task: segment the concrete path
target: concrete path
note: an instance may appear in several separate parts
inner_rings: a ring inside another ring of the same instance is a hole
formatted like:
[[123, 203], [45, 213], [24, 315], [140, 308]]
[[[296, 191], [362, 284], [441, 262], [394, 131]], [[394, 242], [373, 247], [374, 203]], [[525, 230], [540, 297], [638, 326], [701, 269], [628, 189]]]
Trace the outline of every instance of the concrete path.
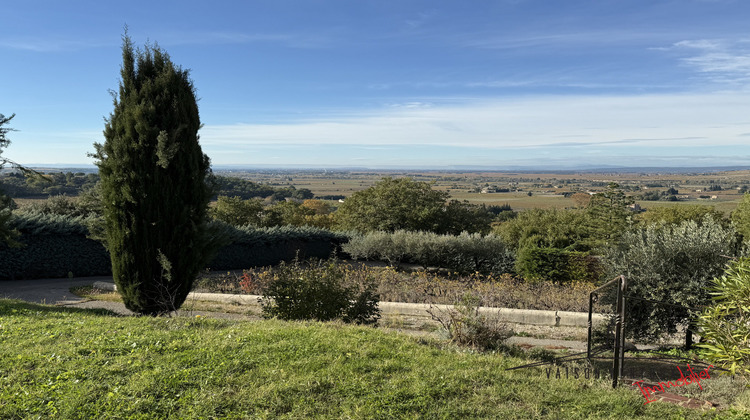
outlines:
[[0, 297], [23, 300], [28, 302], [50, 304], [55, 305], [64, 302], [70, 303], [83, 301], [83, 299], [69, 292], [71, 287], [86, 286], [98, 281], [103, 281], [112, 282], [112, 277], [87, 277], [85, 278], [59, 279], [24, 280], [0, 281]]

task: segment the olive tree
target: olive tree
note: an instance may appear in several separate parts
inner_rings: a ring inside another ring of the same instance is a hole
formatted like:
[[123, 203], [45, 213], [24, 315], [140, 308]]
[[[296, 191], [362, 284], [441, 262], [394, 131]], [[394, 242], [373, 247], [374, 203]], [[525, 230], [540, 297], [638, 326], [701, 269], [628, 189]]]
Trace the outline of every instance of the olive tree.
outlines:
[[127, 308], [142, 314], [158, 315], [177, 310], [184, 301], [197, 275], [211, 255], [207, 229], [207, 208], [212, 192], [209, 159], [202, 151], [198, 141], [198, 131], [201, 126], [194, 86], [187, 71], [174, 64], [167, 53], [155, 45], [146, 45], [144, 49], [134, 49], [131, 39], [126, 34], [123, 38], [121, 77], [118, 92], [113, 92], [114, 110], [106, 120], [103, 144], [95, 144], [97, 164], [101, 178], [101, 191], [105, 222], [106, 242], [111, 257], [114, 280]]
[[[628, 291], [626, 301], [626, 331], [629, 336], [639, 339], [655, 339], [666, 333], [675, 334], [680, 326], [688, 326], [693, 321], [698, 309], [710, 302], [708, 286], [712, 279], [722, 274], [731, 256], [737, 253], [734, 229], [722, 227], [722, 223], [707, 215], [699, 224], [693, 220], [688, 220], [676, 225], [651, 225], [626, 232], [621, 238], [619, 245], [610, 251], [607, 259], [610, 276], [623, 275], [628, 279]], [[685, 338], [688, 347], [693, 340], [689, 331]]]

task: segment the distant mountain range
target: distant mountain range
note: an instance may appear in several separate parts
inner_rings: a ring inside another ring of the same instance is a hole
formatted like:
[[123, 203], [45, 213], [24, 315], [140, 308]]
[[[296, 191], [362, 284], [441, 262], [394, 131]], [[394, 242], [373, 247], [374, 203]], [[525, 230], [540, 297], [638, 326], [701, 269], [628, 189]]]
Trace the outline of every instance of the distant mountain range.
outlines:
[[[356, 166], [305, 165], [213, 165], [213, 171], [220, 172], [271, 170], [320, 170], [343, 171], [402, 171], [406, 170], [423, 171], [448, 171], [452, 172], [459, 171], [519, 172], [526, 173], [663, 173], [700, 173], [745, 170], [750, 170], [750, 166], [722, 166], [700, 167], [642, 167], [578, 165], [563, 166], [555, 165], [521, 166], [491, 166], [455, 165], [438, 167], [430, 166], [415, 166], [411, 167], [395, 166], [374, 166], [370, 167]], [[81, 172], [86, 173], [97, 172], [97, 166], [89, 164], [29, 164], [25, 166], [40, 171]], [[2, 171], [9, 171], [8, 167]]]

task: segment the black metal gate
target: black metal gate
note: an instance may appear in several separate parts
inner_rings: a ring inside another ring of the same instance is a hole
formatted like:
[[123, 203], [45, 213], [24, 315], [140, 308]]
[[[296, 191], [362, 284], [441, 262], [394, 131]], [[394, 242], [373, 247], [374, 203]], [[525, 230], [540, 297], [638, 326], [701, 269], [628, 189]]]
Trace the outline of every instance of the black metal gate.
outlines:
[[[589, 298], [587, 351], [556, 358], [554, 361], [533, 363], [508, 369], [512, 370], [531, 367], [539, 367], [552, 364], [560, 366], [565, 363], [585, 360], [591, 371], [608, 371], [611, 376], [613, 389], [620, 383], [625, 382], [649, 381], [654, 377], [664, 376], [665, 367], [682, 373], [679, 364], [688, 363], [688, 368], [697, 367], [704, 367], [708, 370], [709, 364], [693, 358], [689, 359], [682, 357], [659, 353], [650, 350], [648, 356], [632, 357], [625, 357], [626, 348], [625, 335], [627, 315], [627, 299], [647, 301], [654, 304], [673, 306], [679, 306], [672, 303], [655, 301], [627, 295], [627, 278], [621, 275], [590, 292]], [[613, 295], [614, 301], [610, 297], [609, 301], [613, 306], [614, 312], [610, 313], [611, 318], [608, 325], [614, 326], [614, 339], [594, 346], [594, 307], [605, 294]], [[625, 370], [626, 362], [630, 363], [631, 369]], [[716, 367], [710, 366], [714, 370], [725, 370]]]

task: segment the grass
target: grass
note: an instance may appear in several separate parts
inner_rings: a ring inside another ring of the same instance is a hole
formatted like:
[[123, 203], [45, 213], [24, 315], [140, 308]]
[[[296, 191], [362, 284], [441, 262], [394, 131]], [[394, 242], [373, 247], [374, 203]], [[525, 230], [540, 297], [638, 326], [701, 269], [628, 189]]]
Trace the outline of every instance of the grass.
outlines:
[[242, 322], [200, 318], [119, 317], [107, 312], [45, 306], [0, 299], [0, 418], [97, 418], [101, 419], [218, 418], [498, 418], [517, 419], [540, 418], [700, 418], [702, 414], [663, 403], [643, 404], [643, 397], [631, 388], [610, 389], [607, 380], [547, 379], [543, 369], [504, 370], [528, 362], [524, 359], [463, 351], [439, 341], [421, 340], [373, 328], [346, 326], [334, 323]]
[[[261, 315], [260, 308], [256, 305], [243, 305], [236, 303], [229, 303], [210, 301], [205, 301], [188, 298], [181, 307], [181, 312], [218, 312], [226, 314], [236, 314], [258, 319]], [[91, 286], [71, 287], [70, 292], [78, 296], [86, 299], [113, 302], [122, 302], [122, 297], [118, 292], [103, 291], [96, 289]]]

